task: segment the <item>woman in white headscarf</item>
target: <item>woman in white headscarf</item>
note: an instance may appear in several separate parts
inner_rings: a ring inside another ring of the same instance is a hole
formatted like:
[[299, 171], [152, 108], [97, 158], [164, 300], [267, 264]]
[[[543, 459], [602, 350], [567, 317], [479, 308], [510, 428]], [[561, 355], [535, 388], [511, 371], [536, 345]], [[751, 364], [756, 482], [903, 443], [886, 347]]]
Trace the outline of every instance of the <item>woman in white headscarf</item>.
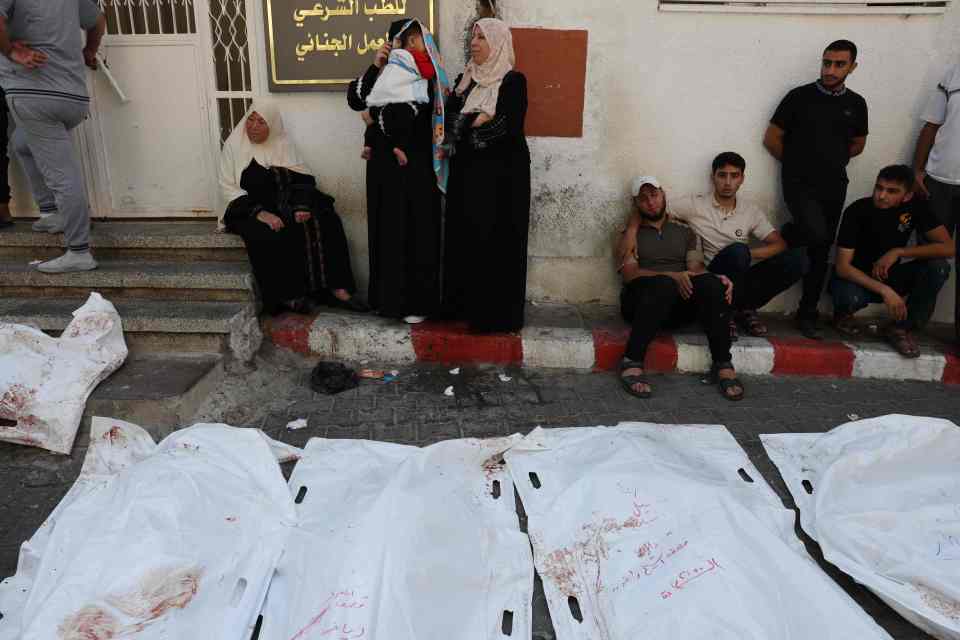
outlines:
[[472, 56], [447, 105], [449, 139], [447, 146], [452, 157], [445, 224], [444, 309], [447, 315], [468, 321], [471, 331], [484, 333], [520, 331], [524, 323], [530, 196], [530, 157], [524, 131], [527, 103], [526, 80], [523, 74], [513, 70], [515, 58], [510, 28], [500, 19], [486, 18], [476, 22], [471, 48]]
[[341, 222], [333, 207], [333, 198], [317, 190], [315, 178], [300, 158], [294, 145], [285, 132], [280, 113], [270, 102], [254, 102], [225, 143], [221, 155], [219, 180], [226, 209], [219, 222], [222, 228], [243, 237], [257, 283], [265, 312], [273, 314], [285, 311], [308, 313], [316, 302], [358, 311], [364, 311], [366, 306], [352, 297], [355, 287], [346, 239]]

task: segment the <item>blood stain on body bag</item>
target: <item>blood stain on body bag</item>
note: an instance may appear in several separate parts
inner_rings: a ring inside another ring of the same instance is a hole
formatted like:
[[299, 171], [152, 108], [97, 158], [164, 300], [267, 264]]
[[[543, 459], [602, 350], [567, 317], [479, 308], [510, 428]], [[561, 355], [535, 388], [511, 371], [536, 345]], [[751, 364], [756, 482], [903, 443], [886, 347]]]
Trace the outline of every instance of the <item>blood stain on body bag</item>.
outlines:
[[120, 630], [118, 622], [108, 613], [99, 607], [87, 606], [65, 620], [58, 628], [58, 637], [62, 640], [110, 640], [117, 637]]
[[115, 425], [101, 436], [103, 440], [114, 446], [126, 444], [126, 436], [120, 427]]
[[0, 398], [0, 417], [2, 417], [14, 420], [18, 419], [34, 401], [36, 396], [36, 389], [30, 389], [21, 384], [12, 384], [4, 393]]
[[202, 570], [196, 567], [171, 569], [156, 569], [149, 572], [141, 578], [139, 586], [130, 592], [107, 596], [106, 601], [128, 616], [147, 622], [157, 619], [172, 609], [183, 609], [192, 601], [199, 589]]
[[960, 621], [960, 601], [954, 600], [941, 592], [922, 584], [913, 584], [914, 588], [919, 592], [922, 600], [929, 608], [937, 612], [954, 621]]
[[652, 506], [634, 499], [632, 515], [623, 520], [607, 517], [594, 522], [587, 523], [582, 526], [580, 540], [571, 546], [557, 549], [545, 555], [543, 576], [548, 579], [566, 596], [576, 595], [585, 591], [585, 585], [581, 584], [579, 566], [592, 567], [592, 592], [599, 594], [607, 590], [601, 571], [601, 563], [608, 558], [610, 551], [609, 538], [624, 531], [639, 529], [657, 520]]
[[185, 609], [199, 592], [202, 569], [195, 567], [190, 568], [156, 569], [150, 571], [141, 578], [137, 587], [125, 593], [108, 595], [104, 600], [106, 604], [134, 620], [132, 624], [123, 625], [112, 615], [102, 607], [89, 605], [68, 617], [58, 628], [59, 640], [110, 640], [131, 635], [140, 632], [173, 609]]
[[75, 322], [71, 323], [69, 331], [65, 336], [67, 338], [76, 338], [85, 335], [105, 333], [112, 328], [115, 319], [112, 315], [104, 313], [97, 313], [84, 316]]

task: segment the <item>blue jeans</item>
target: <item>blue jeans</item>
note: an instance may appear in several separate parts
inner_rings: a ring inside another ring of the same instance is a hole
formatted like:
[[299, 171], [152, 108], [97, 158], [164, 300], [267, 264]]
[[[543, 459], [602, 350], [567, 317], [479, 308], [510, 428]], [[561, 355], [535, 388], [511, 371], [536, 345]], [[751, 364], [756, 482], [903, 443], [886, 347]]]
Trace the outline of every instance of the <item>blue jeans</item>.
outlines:
[[[948, 260], [934, 259], [932, 260], [916, 260], [906, 263], [898, 263], [891, 268], [886, 283], [900, 295], [907, 299], [908, 316], [905, 320], [897, 323], [898, 327], [906, 330], [921, 329], [928, 323], [935, 309], [938, 293], [949, 278], [951, 268]], [[853, 314], [870, 304], [883, 302], [881, 296], [853, 282], [834, 275], [829, 287], [833, 300], [835, 314], [844, 316]]]
[[755, 310], [764, 306], [774, 298], [800, 280], [807, 271], [809, 262], [806, 253], [803, 249], [792, 249], [752, 265], [750, 249], [745, 243], [734, 243], [726, 247], [715, 256], [709, 265], [708, 270], [719, 275], [726, 275], [734, 284], [734, 309], [739, 310]]

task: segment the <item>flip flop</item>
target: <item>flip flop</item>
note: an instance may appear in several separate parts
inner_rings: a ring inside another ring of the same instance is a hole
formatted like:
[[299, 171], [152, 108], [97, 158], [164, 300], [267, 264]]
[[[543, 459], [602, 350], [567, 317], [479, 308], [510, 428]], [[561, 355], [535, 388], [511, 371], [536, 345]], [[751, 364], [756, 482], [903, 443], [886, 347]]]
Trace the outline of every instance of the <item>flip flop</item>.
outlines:
[[[724, 370], [735, 370], [731, 362], [714, 363], [709, 373], [701, 380], [705, 384], [717, 384], [721, 395], [726, 399], [733, 402], [740, 401], [745, 397], [745, 388], [742, 382], [738, 378], [726, 379], [719, 377], [719, 371]], [[740, 393], [735, 395], [729, 395], [728, 390], [735, 387], [740, 387]]]
[[651, 397], [652, 393], [652, 389], [645, 391], [638, 391], [634, 389], [634, 385], [640, 384], [650, 386], [650, 384], [645, 375], [628, 375], [624, 376], [623, 372], [629, 369], [643, 369], [642, 364], [630, 362], [621, 362], [619, 373], [619, 377], [622, 387], [632, 396], [643, 399], [647, 399]]

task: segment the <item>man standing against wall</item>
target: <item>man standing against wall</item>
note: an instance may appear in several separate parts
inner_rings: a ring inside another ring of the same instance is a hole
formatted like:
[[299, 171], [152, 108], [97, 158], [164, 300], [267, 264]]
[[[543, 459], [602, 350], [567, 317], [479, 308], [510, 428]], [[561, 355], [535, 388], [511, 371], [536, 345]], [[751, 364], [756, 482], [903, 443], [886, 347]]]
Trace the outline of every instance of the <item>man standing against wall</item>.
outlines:
[[[945, 226], [951, 234], [955, 234], [957, 226], [960, 222], [960, 63], [950, 69], [932, 91], [922, 115], [924, 122], [917, 141], [914, 163], [916, 189], [929, 198], [931, 210], [939, 223]], [[958, 340], [960, 338], [960, 277], [957, 283], [955, 322]], [[956, 239], [960, 247], [960, 234]]]
[[823, 339], [817, 325], [819, 301], [827, 275], [829, 255], [846, 197], [848, 181], [846, 167], [850, 159], [862, 153], [868, 132], [867, 104], [862, 97], [846, 87], [845, 81], [857, 66], [857, 47], [847, 39], [830, 43], [823, 54], [820, 80], [792, 89], [780, 103], [765, 133], [764, 145], [782, 164], [783, 196], [794, 221], [783, 226], [783, 236], [790, 247], [806, 247], [810, 263], [809, 272], [804, 278], [802, 296], [796, 318], [799, 330], [808, 338]]
[[[57, 211], [35, 225], [35, 229], [55, 233], [64, 231], [67, 250], [63, 256], [38, 265], [38, 270], [49, 273], [60, 273], [95, 269], [97, 265], [89, 251], [90, 215], [79, 156], [69, 133], [87, 117], [89, 100], [87, 93], [84, 64], [96, 69], [96, 53], [106, 28], [106, 20], [93, 0], [0, 0], [0, 83], [5, 89], [10, 112], [16, 127], [12, 139], [12, 144], [31, 186], [34, 198], [41, 211]], [[82, 39], [81, 30], [86, 31], [86, 43]]]

